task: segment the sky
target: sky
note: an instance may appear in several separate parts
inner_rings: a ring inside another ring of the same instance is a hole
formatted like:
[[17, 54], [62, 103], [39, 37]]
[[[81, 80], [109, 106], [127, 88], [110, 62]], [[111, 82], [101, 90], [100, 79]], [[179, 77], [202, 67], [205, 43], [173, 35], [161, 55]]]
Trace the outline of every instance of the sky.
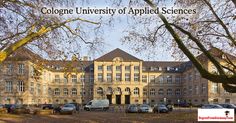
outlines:
[[[160, 48], [160, 53], [154, 57], [148, 57], [147, 54], [143, 53], [144, 52], [136, 53], [131, 48], [131, 47], [126, 44], [122, 44], [121, 39], [124, 35], [124, 29], [128, 28], [128, 25], [125, 17], [119, 17], [120, 20], [118, 21], [113, 22], [114, 26], [113, 27], [109, 27], [104, 29], [104, 41], [105, 43], [104, 48], [103, 48], [101, 53], [98, 53], [94, 55], [94, 59], [95, 58], [97, 58], [117, 48], [119, 48], [129, 53], [134, 56], [144, 60], [157, 61], [171, 61], [175, 59], [171, 56], [170, 50], [169, 52], [165, 49], [161, 47]], [[92, 7], [94, 6], [99, 7], [105, 7], [110, 5], [103, 0], [99, 1], [93, 0], [89, 2], [89, 6]], [[93, 57], [93, 56], [89, 55], [85, 47], [84, 49], [83, 47], [81, 56], [89, 56]], [[154, 50], [153, 52], [155, 52]]]

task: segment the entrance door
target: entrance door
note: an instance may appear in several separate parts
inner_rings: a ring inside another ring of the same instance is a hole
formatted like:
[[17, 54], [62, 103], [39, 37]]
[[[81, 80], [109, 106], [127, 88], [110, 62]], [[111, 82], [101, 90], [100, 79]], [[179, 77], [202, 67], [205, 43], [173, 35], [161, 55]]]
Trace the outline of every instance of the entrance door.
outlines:
[[107, 99], [109, 100], [109, 104], [112, 104], [112, 95], [107, 95]]
[[121, 95], [116, 95], [116, 104], [121, 104]]
[[130, 95], [125, 95], [125, 104], [130, 104]]

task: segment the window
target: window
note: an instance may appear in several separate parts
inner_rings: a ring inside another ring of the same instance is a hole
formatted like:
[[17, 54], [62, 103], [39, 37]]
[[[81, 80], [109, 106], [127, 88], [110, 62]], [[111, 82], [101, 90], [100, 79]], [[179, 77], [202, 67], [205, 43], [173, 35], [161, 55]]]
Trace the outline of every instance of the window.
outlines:
[[139, 88], [137, 87], [135, 88], [134, 89], [134, 95], [139, 95]]
[[64, 95], [68, 95], [68, 90], [69, 89], [65, 88], [63, 90]]
[[116, 71], [121, 71], [121, 66], [116, 66]]
[[139, 71], [139, 66], [134, 66], [134, 71]]
[[55, 75], [55, 81], [56, 83], [60, 83], [60, 76], [59, 75]]
[[125, 81], [128, 82], [130, 81], [130, 73], [125, 73]]
[[102, 95], [103, 94], [103, 90], [100, 86], [97, 90], [97, 94]]
[[181, 93], [180, 94], [180, 89], [176, 89], [175, 91], [175, 95], [180, 95]]
[[12, 92], [13, 90], [13, 85], [12, 81], [6, 81], [5, 86], [5, 91], [8, 92]]
[[8, 64], [7, 67], [7, 74], [12, 74], [13, 72], [13, 65], [12, 64]]
[[72, 75], [72, 83], [77, 83], [77, 75]]
[[212, 88], [211, 89], [212, 93], [218, 93], [218, 84], [216, 83], [212, 83]]
[[93, 88], [90, 88], [90, 95], [93, 95]]
[[204, 94], [206, 90], [206, 86], [202, 83], [201, 87], [202, 85], [201, 92], [203, 94]]
[[130, 66], [125, 66], [125, 71], [130, 71]]
[[180, 76], [176, 76], [175, 78], [175, 82], [178, 84], [182, 83], [181, 82], [181, 77]]
[[116, 81], [121, 81], [121, 73], [116, 73]]
[[66, 76], [64, 76], [64, 83], [68, 83], [68, 77]]
[[77, 89], [76, 88], [72, 88], [72, 95], [77, 95]]
[[98, 71], [102, 71], [103, 70], [103, 66], [98, 66]]
[[18, 73], [22, 75], [23, 73], [24, 75], [24, 64], [19, 64], [18, 67]]
[[18, 92], [24, 92], [24, 82], [22, 81], [18, 81], [18, 85], [17, 83], [18, 88]]
[[150, 77], [150, 83], [155, 83], [155, 77], [156, 76], [152, 75]]
[[198, 94], [198, 87], [199, 86], [195, 85], [195, 94]]
[[36, 87], [37, 89], [37, 94], [41, 94], [41, 85], [39, 84], [38, 83]]
[[46, 85], [43, 85], [43, 93], [44, 95], [47, 94], [47, 89]]
[[156, 92], [155, 89], [152, 88], [150, 91], [150, 95], [153, 95], [151, 96], [155, 95]]
[[119, 87], [117, 87], [117, 92], [121, 93], [121, 88]]
[[112, 66], [107, 66], [107, 71], [112, 71]]
[[183, 90], [183, 94], [186, 95], [187, 93], [187, 89], [185, 87]]
[[108, 87], [107, 89], [107, 93], [112, 94], [112, 90], [113, 91], [111, 87]]
[[188, 80], [191, 81], [192, 81], [192, 73], [189, 73]]
[[163, 89], [159, 89], [158, 92], [159, 95], [163, 95], [164, 94], [164, 90]]
[[128, 87], [126, 87], [125, 90], [125, 92], [130, 92], [130, 88]]
[[137, 82], [139, 81], [139, 75], [140, 74], [136, 73], [134, 75], [134, 81]]
[[112, 74], [111, 73], [107, 73], [107, 82], [112, 82]]
[[54, 91], [54, 95], [60, 95], [60, 91], [59, 88], [56, 88]]
[[192, 94], [192, 86], [189, 86], [189, 94]]
[[30, 85], [30, 93], [33, 94], [34, 92], [34, 82], [31, 82]]
[[164, 83], [164, 80], [162, 76], [159, 76], [159, 83], [162, 84]]
[[101, 82], [103, 81], [103, 74], [102, 73], [98, 73], [98, 81]]
[[92, 75], [90, 75], [89, 80], [90, 83], [93, 83], [94, 81], [94, 76]]
[[170, 75], [168, 76], [167, 77], [167, 83], [172, 83], [172, 76]]
[[144, 88], [143, 91], [143, 95], [145, 95], [146, 97], [147, 93], [147, 89]]
[[145, 75], [142, 76], [142, 81], [143, 83], [147, 83], [147, 76]]
[[172, 95], [172, 89], [167, 89], [167, 95]]
[[85, 75], [80, 75], [80, 80], [81, 82], [85, 82]]

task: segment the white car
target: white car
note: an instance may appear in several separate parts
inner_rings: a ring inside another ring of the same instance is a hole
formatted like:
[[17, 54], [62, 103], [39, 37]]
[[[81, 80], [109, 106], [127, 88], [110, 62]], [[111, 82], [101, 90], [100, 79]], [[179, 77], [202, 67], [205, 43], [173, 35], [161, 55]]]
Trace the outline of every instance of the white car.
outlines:
[[139, 106], [139, 108], [138, 112], [143, 113], [149, 113], [153, 111], [153, 109], [151, 108], [152, 107], [146, 104], [143, 104]]
[[63, 113], [72, 113], [70, 114], [76, 113], [76, 108], [74, 104], [66, 104], [61, 108], [60, 112]]

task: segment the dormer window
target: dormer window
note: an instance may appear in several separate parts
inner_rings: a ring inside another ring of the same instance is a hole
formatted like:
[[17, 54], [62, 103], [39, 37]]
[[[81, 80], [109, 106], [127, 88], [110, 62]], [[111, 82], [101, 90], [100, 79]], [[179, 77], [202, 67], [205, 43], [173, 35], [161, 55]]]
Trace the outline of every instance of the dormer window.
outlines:
[[171, 68], [169, 67], [165, 68], [168, 70], [166, 71], [170, 71]]

